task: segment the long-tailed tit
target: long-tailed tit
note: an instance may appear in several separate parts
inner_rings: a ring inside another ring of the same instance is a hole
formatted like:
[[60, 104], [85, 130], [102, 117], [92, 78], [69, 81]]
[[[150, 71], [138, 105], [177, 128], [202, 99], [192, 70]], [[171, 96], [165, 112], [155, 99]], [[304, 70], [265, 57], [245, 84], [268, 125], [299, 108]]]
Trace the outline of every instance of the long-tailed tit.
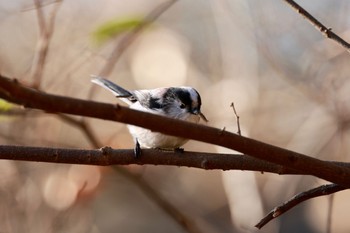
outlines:
[[[110, 91], [118, 98], [120, 98], [133, 109], [183, 120], [198, 123], [201, 117], [206, 123], [207, 121], [206, 117], [201, 112], [201, 98], [198, 92], [193, 87], [172, 87], [160, 88], [149, 90], [139, 90], [129, 91], [108, 80], [95, 76], [93, 76], [92, 82]], [[188, 139], [167, 135], [166, 135], [143, 128], [131, 125], [128, 125], [128, 128], [135, 141], [137, 150], [138, 142], [142, 148], [177, 149], [188, 141]], [[136, 157], [139, 152], [136, 151]]]

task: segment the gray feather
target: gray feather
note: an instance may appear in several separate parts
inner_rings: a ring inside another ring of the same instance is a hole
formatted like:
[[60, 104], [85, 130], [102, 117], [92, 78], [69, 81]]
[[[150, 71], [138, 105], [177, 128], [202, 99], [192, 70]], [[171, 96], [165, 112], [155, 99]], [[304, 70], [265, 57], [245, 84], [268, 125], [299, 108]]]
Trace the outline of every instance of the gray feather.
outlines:
[[90, 75], [94, 78], [90, 81], [102, 87], [111, 92], [118, 98], [125, 98], [124, 101], [130, 104], [131, 101], [131, 103], [136, 101], [135, 96], [129, 91], [110, 81], [106, 79], [99, 77], [100, 76]]

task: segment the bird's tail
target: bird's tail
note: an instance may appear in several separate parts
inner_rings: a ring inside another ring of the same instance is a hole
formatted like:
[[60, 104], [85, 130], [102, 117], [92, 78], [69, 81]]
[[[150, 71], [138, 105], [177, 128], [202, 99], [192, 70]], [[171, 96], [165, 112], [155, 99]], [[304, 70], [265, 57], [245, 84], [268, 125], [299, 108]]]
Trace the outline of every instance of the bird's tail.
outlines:
[[132, 93], [125, 89], [110, 81], [100, 77], [99, 76], [91, 75], [92, 79], [91, 82], [92, 82], [102, 87], [111, 92], [118, 98], [122, 98], [122, 100], [129, 104], [135, 101], [133, 100], [135, 99]]
[[116, 97], [121, 98], [127, 98], [133, 95], [132, 94], [132, 93], [125, 89], [110, 81], [100, 77], [96, 76], [91, 76], [94, 78], [90, 81], [112, 92]]

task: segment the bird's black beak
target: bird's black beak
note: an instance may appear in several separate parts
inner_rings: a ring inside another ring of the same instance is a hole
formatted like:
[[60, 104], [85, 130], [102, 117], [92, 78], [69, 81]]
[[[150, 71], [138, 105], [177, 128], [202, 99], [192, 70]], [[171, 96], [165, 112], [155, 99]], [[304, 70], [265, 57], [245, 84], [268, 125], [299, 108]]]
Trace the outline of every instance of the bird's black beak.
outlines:
[[209, 122], [208, 121], [204, 114], [200, 112], [198, 114], [205, 122]]
[[198, 110], [196, 109], [193, 111], [192, 112], [193, 114], [201, 116], [199, 117], [206, 122], [208, 122], [208, 121], [204, 114]]

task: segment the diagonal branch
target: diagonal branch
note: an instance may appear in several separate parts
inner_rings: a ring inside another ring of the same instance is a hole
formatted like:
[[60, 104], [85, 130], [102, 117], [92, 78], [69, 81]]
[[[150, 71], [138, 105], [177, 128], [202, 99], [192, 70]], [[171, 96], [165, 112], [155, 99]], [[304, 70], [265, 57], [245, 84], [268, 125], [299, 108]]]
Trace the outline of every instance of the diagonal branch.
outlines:
[[345, 188], [339, 185], [335, 184], [326, 184], [328, 185], [323, 185], [307, 191], [300, 193], [296, 195], [286, 202], [276, 207], [269, 213], [257, 224], [254, 226], [260, 229], [273, 219], [278, 217], [286, 212], [292, 208], [305, 201], [316, 197], [333, 194], [333, 193], [341, 191], [347, 188]]
[[335, 33], [331, 30], [333, 29], [327, 27], [314, 17], [308, 12], [293, 0], [283, 0], [288, 4], [301, 15], [306, 19], [318, 30], [327, 38], [328, 38], [334, 41], [342, 46], [350, 53], [350, 44], [343, 39]]
[[42, 92], [22, 86], [18, 81], [4, 77], [0, 75], [0, 97], [14, 103], [22, 105], [26, 107], [39, 109], [50, 112], [71, 114], [120, 122], [139, 126], [170, 135], [178, 136], [222, 146], [254, 157], [262, 160], [315, 176], [346, 187], [350, 187], [350, 169], [336, 164], [327, 162], [285, 149], [215, 128], [174, 119], [135, 110], [118, 105], [114, 105], [53, 95]]

